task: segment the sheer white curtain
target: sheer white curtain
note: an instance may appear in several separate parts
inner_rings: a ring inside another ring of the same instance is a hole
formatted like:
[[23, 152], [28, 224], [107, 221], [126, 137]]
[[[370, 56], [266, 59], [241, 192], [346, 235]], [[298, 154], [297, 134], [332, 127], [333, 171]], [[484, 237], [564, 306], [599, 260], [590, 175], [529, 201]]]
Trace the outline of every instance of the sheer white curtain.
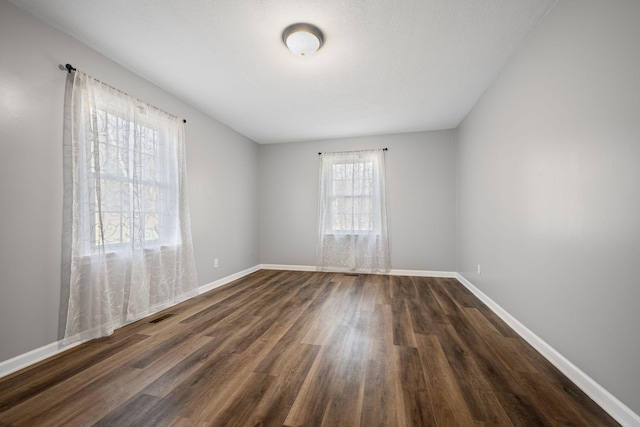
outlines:
[[108, 335], [116, 328], [189, 298], [197, 294], [197, 282], [191, 236], [186, 185], [184, 123], [179, 119], [113, 88], [77, 70], [68, 75], [65, 103], [64, 166], [65, 177], [62, 278], [69, 295], [66, 320], [65, 341], [70, 342]]
[[321, 154], [319, 180], [317, 266], [318, 270], [373, 273], [378, 272], [388, 272], [390, 268], [389, 241], [387, 227], [387, 221], [384, 150], [374, 150]]

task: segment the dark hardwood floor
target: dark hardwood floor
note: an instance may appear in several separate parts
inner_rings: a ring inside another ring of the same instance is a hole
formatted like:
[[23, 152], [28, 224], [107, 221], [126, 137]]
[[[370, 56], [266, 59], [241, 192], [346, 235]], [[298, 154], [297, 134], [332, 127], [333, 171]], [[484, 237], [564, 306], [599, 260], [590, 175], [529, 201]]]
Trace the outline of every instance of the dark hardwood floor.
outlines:
[[121, 329], [109, 337], [91, 341], [0, 380], [0, 426], [255, 426], [415, 426], [548, 425], [609, 426], [618, 424], [515, 333], [455, 279], [275, 271], [263, 270]]

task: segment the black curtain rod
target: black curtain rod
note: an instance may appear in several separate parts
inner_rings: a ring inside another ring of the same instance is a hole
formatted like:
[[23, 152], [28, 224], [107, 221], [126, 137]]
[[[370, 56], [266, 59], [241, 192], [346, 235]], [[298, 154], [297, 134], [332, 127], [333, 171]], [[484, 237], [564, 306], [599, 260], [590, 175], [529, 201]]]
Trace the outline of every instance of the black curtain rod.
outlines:
[[[66, 64], [64, 68], [69, 72], [67, 73], [71, 73], [72, 71], [76, 71], [77, 69], [70, 64]], [[183, 119], [183, 123], [187, 123], [186, 119]]]
[[[352, 151], [346, 151], [340, 153], [345, 153], [359, 151], [366, 151], [364, 150], [356, 150]], [[388, 151], [388, 148], [384, 147], [386, 148], [381, 149], [384, 151]], [[318, 152], [318, 155], [322, 155], [322, 152]]]

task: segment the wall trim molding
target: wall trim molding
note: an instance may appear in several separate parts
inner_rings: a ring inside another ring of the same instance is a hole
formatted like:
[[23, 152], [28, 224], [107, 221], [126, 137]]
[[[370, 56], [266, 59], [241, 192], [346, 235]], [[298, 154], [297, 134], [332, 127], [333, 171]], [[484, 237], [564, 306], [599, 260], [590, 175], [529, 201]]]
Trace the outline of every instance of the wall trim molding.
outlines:
[[68, 350], [83, 343], [79, 341], [68, 345], [63, 344], [63, 340], [59, 340], [19, 355], [7, 360], [0, 362], [0, 378], [6, 376], [37, 363], [43, 360], [56, 355], [66, 350]]
[[262, 265], [257, 265], [241, 271], [227, 276], [210, 283], [202, 285], [198, 289], [199, 294], [201, 294], [222, 286], [226, 284], [236, 280], [260, 270]]
[[302, 265], [292, 265], [270, 264], [260, 264], [259, 267], [266, 270], [280, 270], [301, 271], [305, 271], [312, 272], [317, 271], [316, 266]]
[[[454, 272], [444, 271], [409, 270], [391, 269], [389, 273], [383, 273], [386, 275], [409, 276], [420, 277], [456, 278], [458, 274]], [[261, 269], [274, 270], [303, 271], [315, 272], [317, 270], [316, 266], [304, 265], [291, 265], [269, 264], [260, 264]]]
[[597, 404], [623, 426], [640, 426], [640, 416], [633, 411], [561, 354], [550, 345], [525, 326], [493, 300], [476, 287], [460, 273], [456, 273], [455, 278], [485, 304], [527, 342], [531, 345], [544, 357], [557, 368]]
[[401, 270], [393, 269], [387, 274], [390, 275], [404, 276], [423, 277], [450, 278], [455, 278], [457, 277], [455, 272], [443, 271], [436, 271], [414, 270]]

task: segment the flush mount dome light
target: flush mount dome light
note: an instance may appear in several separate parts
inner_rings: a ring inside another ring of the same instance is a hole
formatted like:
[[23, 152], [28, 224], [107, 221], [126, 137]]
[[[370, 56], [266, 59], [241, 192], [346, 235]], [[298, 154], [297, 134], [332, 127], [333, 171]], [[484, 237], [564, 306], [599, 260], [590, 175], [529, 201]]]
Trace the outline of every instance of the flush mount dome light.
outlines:
[[285, 44], [296, 56], [305, 57], [312, 56], [323, 45], [324, 39], [322, 31], [317, 27], [311, 24], [305, 23], [297, 23], [289, 26], [283, 31], [282, 38]]

